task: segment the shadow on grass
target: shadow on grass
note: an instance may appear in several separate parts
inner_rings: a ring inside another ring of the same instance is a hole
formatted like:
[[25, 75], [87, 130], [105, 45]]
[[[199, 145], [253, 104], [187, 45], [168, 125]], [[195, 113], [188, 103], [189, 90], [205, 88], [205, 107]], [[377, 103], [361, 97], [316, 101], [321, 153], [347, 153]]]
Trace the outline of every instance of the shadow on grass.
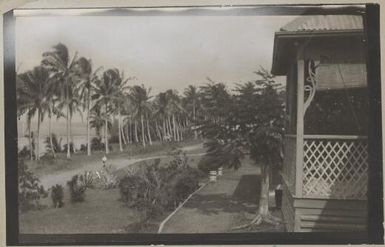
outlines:
[[258, 205], [258, 197], [260, 189], [260, 176], [256, 175], [245, 175], [241, 177], [241, 178], [233, 194], [230, 196], [224, 193], [212, 194], [205, 195], [197, 194], [183, 207], [188, 208], [195, 208], [199, 210], [204, 214], [208, 215], [213, 214], [218, 214], [223, 212], [232, 213], [245, 212], [250, 213], [254, 213]]

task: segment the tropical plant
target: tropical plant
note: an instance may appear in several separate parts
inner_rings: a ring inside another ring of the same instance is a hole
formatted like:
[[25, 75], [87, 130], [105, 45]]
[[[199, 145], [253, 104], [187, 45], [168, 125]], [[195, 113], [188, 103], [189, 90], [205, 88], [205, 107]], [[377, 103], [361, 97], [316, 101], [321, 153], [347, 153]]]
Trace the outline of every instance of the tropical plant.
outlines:
[[198, 137], [198, 133], [196, 128], [197, 120], [197, 110], [199, 106], [199, 91], [197, 87], [192, 85], [189, 85], [185, 90], [184, 92], [186, 104], [186, 106], [185, 108], [191, 112], [190, 115], [190, 119], [192, 119], [194, 126], [194, 139], [197, 139]]
[[[268, 203], [269, 181], [272, 166], [279, 166], [282, 161], [283, 108], [283, 103], [279, 94], [276, 89], [278, 85], [274, 80], [273, 76], [263, 69], [255, 73], [261, 78], [253, 82], [240, 85], [236, 88], [237, 94], [231, 98], [230, 104], [227, 104], [227, 111], [226, 115], [220, 113], [214, 121], [206, 122], [202, 129], [206, 137], [210, 139], [206, 144], [208, 148], [207, 156], [213, 158], [214, 162], [236, 168], [241, 164], [240, 160], [247, 152], [255, 163], [255, 164], [260, 165], [262, 174], [261, 189], [259, 197], [259, 204], [257, 214], [250, 224], [246, 224], [235, 228], [237, 229], [251, 226], [264, 222], [275, 223], [280, 222], [269, 213]], [[205, 104], [212, 107], [215, 108], [215, 104]], [[210, 107], [205, 108], [211, 111]]]
[[83, 202], [85, 198], [85, 193], [87, 188], [91, 187], [92, 185], [93, 180], [92, 173], [87, 171], [83, 174], [73, 176], [71, 180], [67, 182], [68, 187], [69, 185], [71, 200], [73, 202]]
[[46, 137], [45, 142], [47, 151], [51, 151], [53, 155], [53, 157], [55, 157], [54, 154], [62, 152], [61, 143], [61, 137], [59, 141], [56, 135], [52, 133], [50, 136]]
[[59, 208], [63, 207], [64, 203], [63, 201], [64, 195], [64, 190], [62, 185], [56, 184], [56, 185], [51, 187], [51, 197], [53, 204], [54, 208]]
[[[75, 92], [76, 85], [79, 81], [79, 78], [86, 77], [89, 73], [89, 66], [87, 63], [83, 63], [85, 59], [78, 59], [77, 53], [70, 59], [68, 48], [60, 43], [53, 47], [53, 51], [44, 52], [43, 55], [42, 65], [50, 71], [50, 76], [57, 84], [57, 93], [61, 104], [57, 107], [65, 108], [65, 113], [67, 125], [67, 147], [71, 141], [71, 119], [74, 112], [79, 109], [80, 102], [77, 97], [78, 97], [76, 90]], [[67, 149], [67, 158], [71, 158], [70, 149]]]
[[87, 125], [86, 123], [87, 133], [87, 155], [90, 156], [91, 154], [91, 147], [90, 130], [91, 122], [90, 124], [91, 119], [90, 114], [91, 116], [91, 107], [92, 99], [91, 97], [94, 92], [96, 85], [100, 84], [100, 79], [97, 73], [103, 68], [101, 67], [97, 68], [96, 70], [92, 72], [92, 64], [91, 60], [88, 60], [84, 58], [80, 58], [77, 63], [77, 64], [82, 73], [77, 73], [80, 75], [79, 80], [80, 81], [77, 87], [79, 97], [83, 103], [83, 111], [86, 111], [86, 119]]
[[[46, 112], [50, 112], [50, 98], [52, 97], [52, 93], [50, 90], [50, 83], [51, 83], [48, 71], [44, 67], [38, 66], [32, 70], [19, 75], [19, 82], [22, 81], [23, 82], [22, 86], [18, 88], [18, 94], [20, 98], [23, 98], [23, 103], [18, 108], [22, 110], [26, 109], [27, 113], [28, 123], [28, 128], [30, 129], [31, 120], [33, 116], [37, 113], [37, 140], [41, 139], [40, 138], [40, 126]], [[40, 146], [38, 141], [36, 148], [36, 155], [35, 153], [36, 160], [40, 160]]]
[[[140, 121], [141, 125], [142, 144], [145, 148], [146, 144], [145, 137], [144, 120], [146, 117], [147, 127], [148, 125], [148, 113], [150, 113], [152, 109], [152, 106], [149, 100], [151, 98], [150, 94], [151, 90], [151, 88], [147, 89], [142, 85], [140, 86], [136, 85], [132, 87], [131, 88], [130, 93], [130, 97], [133, 108], [133, 113], [134, 117], [138, 119]], [[152, 145], [151, 141], [151, 137], [149, 134], [149, 130], [147, 130], [148, 134], [148, 138], [151, 145]], [[137, 127], [135, 130], [137, 136]]]
[[108, 138], [108, 127], [110, 119], [109, 113], [111, 113], [114, 109], [114, 102], [118, 100], [122, 89], [122, 84], [123, 84], [119, 70], [115, 69], [109, 69], [103, 73], [102, 79], [98, 83], [95, 87], [95, 92], [91, 97], [95, 100], [95, 104], [93, 108], [98, 108], [102, 111], [101, 109], [105, 109], [101, 115], [104, 120], [104, 130], [105, 150], [106, 155], [109, 153]]
[[22, 159], [18, 159], [18, 203], [20, 211], [26, 211], [34, 209], [40, 209], [43, 207], [40, 203], [40, 199], [48, 195], [44, 188], [40, 183], [39, 179], [29, 170]]

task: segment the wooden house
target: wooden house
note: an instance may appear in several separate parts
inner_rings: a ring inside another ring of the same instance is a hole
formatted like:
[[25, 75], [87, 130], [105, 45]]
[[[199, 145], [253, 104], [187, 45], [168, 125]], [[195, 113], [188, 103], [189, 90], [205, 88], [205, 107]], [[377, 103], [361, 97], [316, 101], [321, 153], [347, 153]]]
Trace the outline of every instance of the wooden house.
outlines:
[[291, 22], [275, 33], [272, 74], [277, 75], [285, 75], [287, 79], [286, 90], [286, 122], [284, 142], [284, 161], [282, 174], [283, 182], [283, 202], [282, 209], [286, 226], [289, 231], [301, 232], [314, 231], [362, 231], [366, 230], [367, 206], [366, 202], [368, 170], [367, 131], [368, 109], [367, 84], [363, 22], [362, 15], [321, 15], [319, 16], [302, 16]]

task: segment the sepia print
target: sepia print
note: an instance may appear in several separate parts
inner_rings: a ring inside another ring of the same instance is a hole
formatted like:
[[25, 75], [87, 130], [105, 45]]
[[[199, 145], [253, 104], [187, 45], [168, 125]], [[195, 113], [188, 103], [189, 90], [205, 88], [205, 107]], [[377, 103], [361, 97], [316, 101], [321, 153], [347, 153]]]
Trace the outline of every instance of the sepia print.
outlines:
[[207, 233], [366, 232], [368, 225], [368, 174], [369, 168], [368, 141], [369, 107], [364, 16], [366, 6], [352, 6], [353, 11], [340, 14], [252, 15], [247, 8], [238, 8], [236, 14], [222, 15], [223, 9], [214, 7], [202, 12], [184, 13], [185, 9], [172, 8], [136, 9], [119, 9], [116, 15], [102, 9], [79, 9], [76, 14], [56, 13], [49, 9], [15, 11], [15, 50], [18, 168], [18, 225], [20, 234], [48, 234]]

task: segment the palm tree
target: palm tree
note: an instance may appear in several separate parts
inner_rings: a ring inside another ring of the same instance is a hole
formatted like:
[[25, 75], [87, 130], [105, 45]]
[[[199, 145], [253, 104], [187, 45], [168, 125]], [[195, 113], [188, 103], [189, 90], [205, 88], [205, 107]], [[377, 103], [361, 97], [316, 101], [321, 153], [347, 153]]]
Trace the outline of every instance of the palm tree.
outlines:
[[38, 161], [40, 158], [40, 149], [39, 145], [40, 135], [40, 125], [43, 120], [45, 114], [50, 108], [50, 98], [52, 94], [50, 91], [50, 80], [48, 71], [44, 67], [39, 66], [30, 71], [19, 75], [19, 80], [23, 82], [23, 85], [17, 92], [19, 96], [18, 97], [24, 99], [24, 104], [21, 105], [20, 110], [27, 109], [29, 128], [30, 130], [30, 122], [32, 117], [37, 113], [37, 143], [35, 156]]
[[149, 103], [151, 88], [147, 89], [142, 85], [140, 86], [136, 85], [131, 88], [130, 98], [131, 96], [131, 103], [132, 101], [134, 111], [133, 112], [135, 117], [140, 119], [141, 125], [142, 143], [144, 147], [146, 146], [145, 139], [144, 118], [145, 117], [147, 113], [151, 112], [152, 107], [150, 101]]
[[74, 98], [76, 95], [73, 91], [77, 82], [76, 78], [82, 77], [81, 73], [84, 71], [89, 71], [85, 68], [81, 68], [86, 64], [78, 63], [77, 54], [74, 55], [72, 59], [70, 59], [68, 48], [64, 44], [59, 43], [53, 47], [53, 50], [48, 52], [43, 53], [42, 65], [48, 69], [51, 74], [51, 78], [54, 78], [59, 84], [59, 92], [58, 96], [63, 103], [62, 105], [66, 110], [66, 115], [67, 128], [67, 158], [71, 158], [70, 151], [70, 129], [71, 105], [74, 105]]
[[84, 58], [79, 58], [78, 63], [80, 69], [84, 69], [82, 73], [79, 74], [83, 76], [80, 80], [77, 90], [79, 90], [79, 97], [83, 103], [83, 112], [85, 109], [87, 114], [86, 118], [87, 124], [86, 126], [87, 130], [87, 155], [89, 156], [91, 155], [91, 151], [90, 128], [90, 114], [91, 106], [92, 100], [91, 102], [91, 97], [97, 84], [99, 84], [99, 78], [97, 74], [102, 68], [101, 66], [92, 73], [92, 62]]
[[104, 108], [104, 118], [105, 124], [104, 122], [105, 131], [104, 129], [105, 147], [105, 151], [107, 155], [109, 153], [108, 142], [108, 130], [109, 114], [112, 110], [113, 106], [113, 103], [117, 101], [120, 97], [122, 81], [120, 75], [119, 70], [115, 69], [109, 69], [103, 73], [102, 80], [101, 79], [95, 88], [95, 92], [92, 98], [96, 100], [94, 107]]
[[124, 73], [122, 72], [123, 73], [118, 73], [118, 77], [116, 79], [116, 88], [117, 92], [115, 97], [112, 103], [114, 107], [114, 111], [113, 112], [114, 114], [118, 114], [118, 130], [119, 148], [121, 152], [123, 151], [122, 140], [122, 131], [123, 133], [122, 124], [122, 118], [121, 116], [125, 106], [128, 102], [126, 98], [127, 98], [126, 92], [128, 88], [126, 84], [127, 84], [127, 82], [130, 78], [124, 80]]
[[[171, 115], [172, 123], [172, 128], [173, 136], [174, 140], [178, 141], [180, 140], [178, 122], [176, 119], [176, 115], [182, 112], [184, 112], [184, 109], [182, 108], [180, 99], [177, 93], [177, 91], [173, 90], [167, 90], [166, 93], [168, 100], [168, 111]], [[169, 121], [170, 127], [171, 130], [171, 124]]]
[[155, 116], [161, 120], [163, 133], [163, 140], [166, 140], [167, 136], [171, 133], [168, 132], [167, 123], [167, 119], [169, 114], [168, 110], [170, 109], [168, 108], [169, 100], [166, 93], [164, 92], [162, 92], [158, 94], [155, 100], [154, 109], [155, 107], [155, 113], [154, 111]]
[[[192, 107], [192, 118], [195, 126], [196, 124], [196, 112], [199, 95], [197, 87], [193, 86], [194, 85], [189, 85], [185, 90], [184, 92], [185, 98], [187, 102], [187, 105], [191, 105]], [[194, 139], [196, 139], [198, 138], [198, 134], [196, 129], [194, 125]]]

